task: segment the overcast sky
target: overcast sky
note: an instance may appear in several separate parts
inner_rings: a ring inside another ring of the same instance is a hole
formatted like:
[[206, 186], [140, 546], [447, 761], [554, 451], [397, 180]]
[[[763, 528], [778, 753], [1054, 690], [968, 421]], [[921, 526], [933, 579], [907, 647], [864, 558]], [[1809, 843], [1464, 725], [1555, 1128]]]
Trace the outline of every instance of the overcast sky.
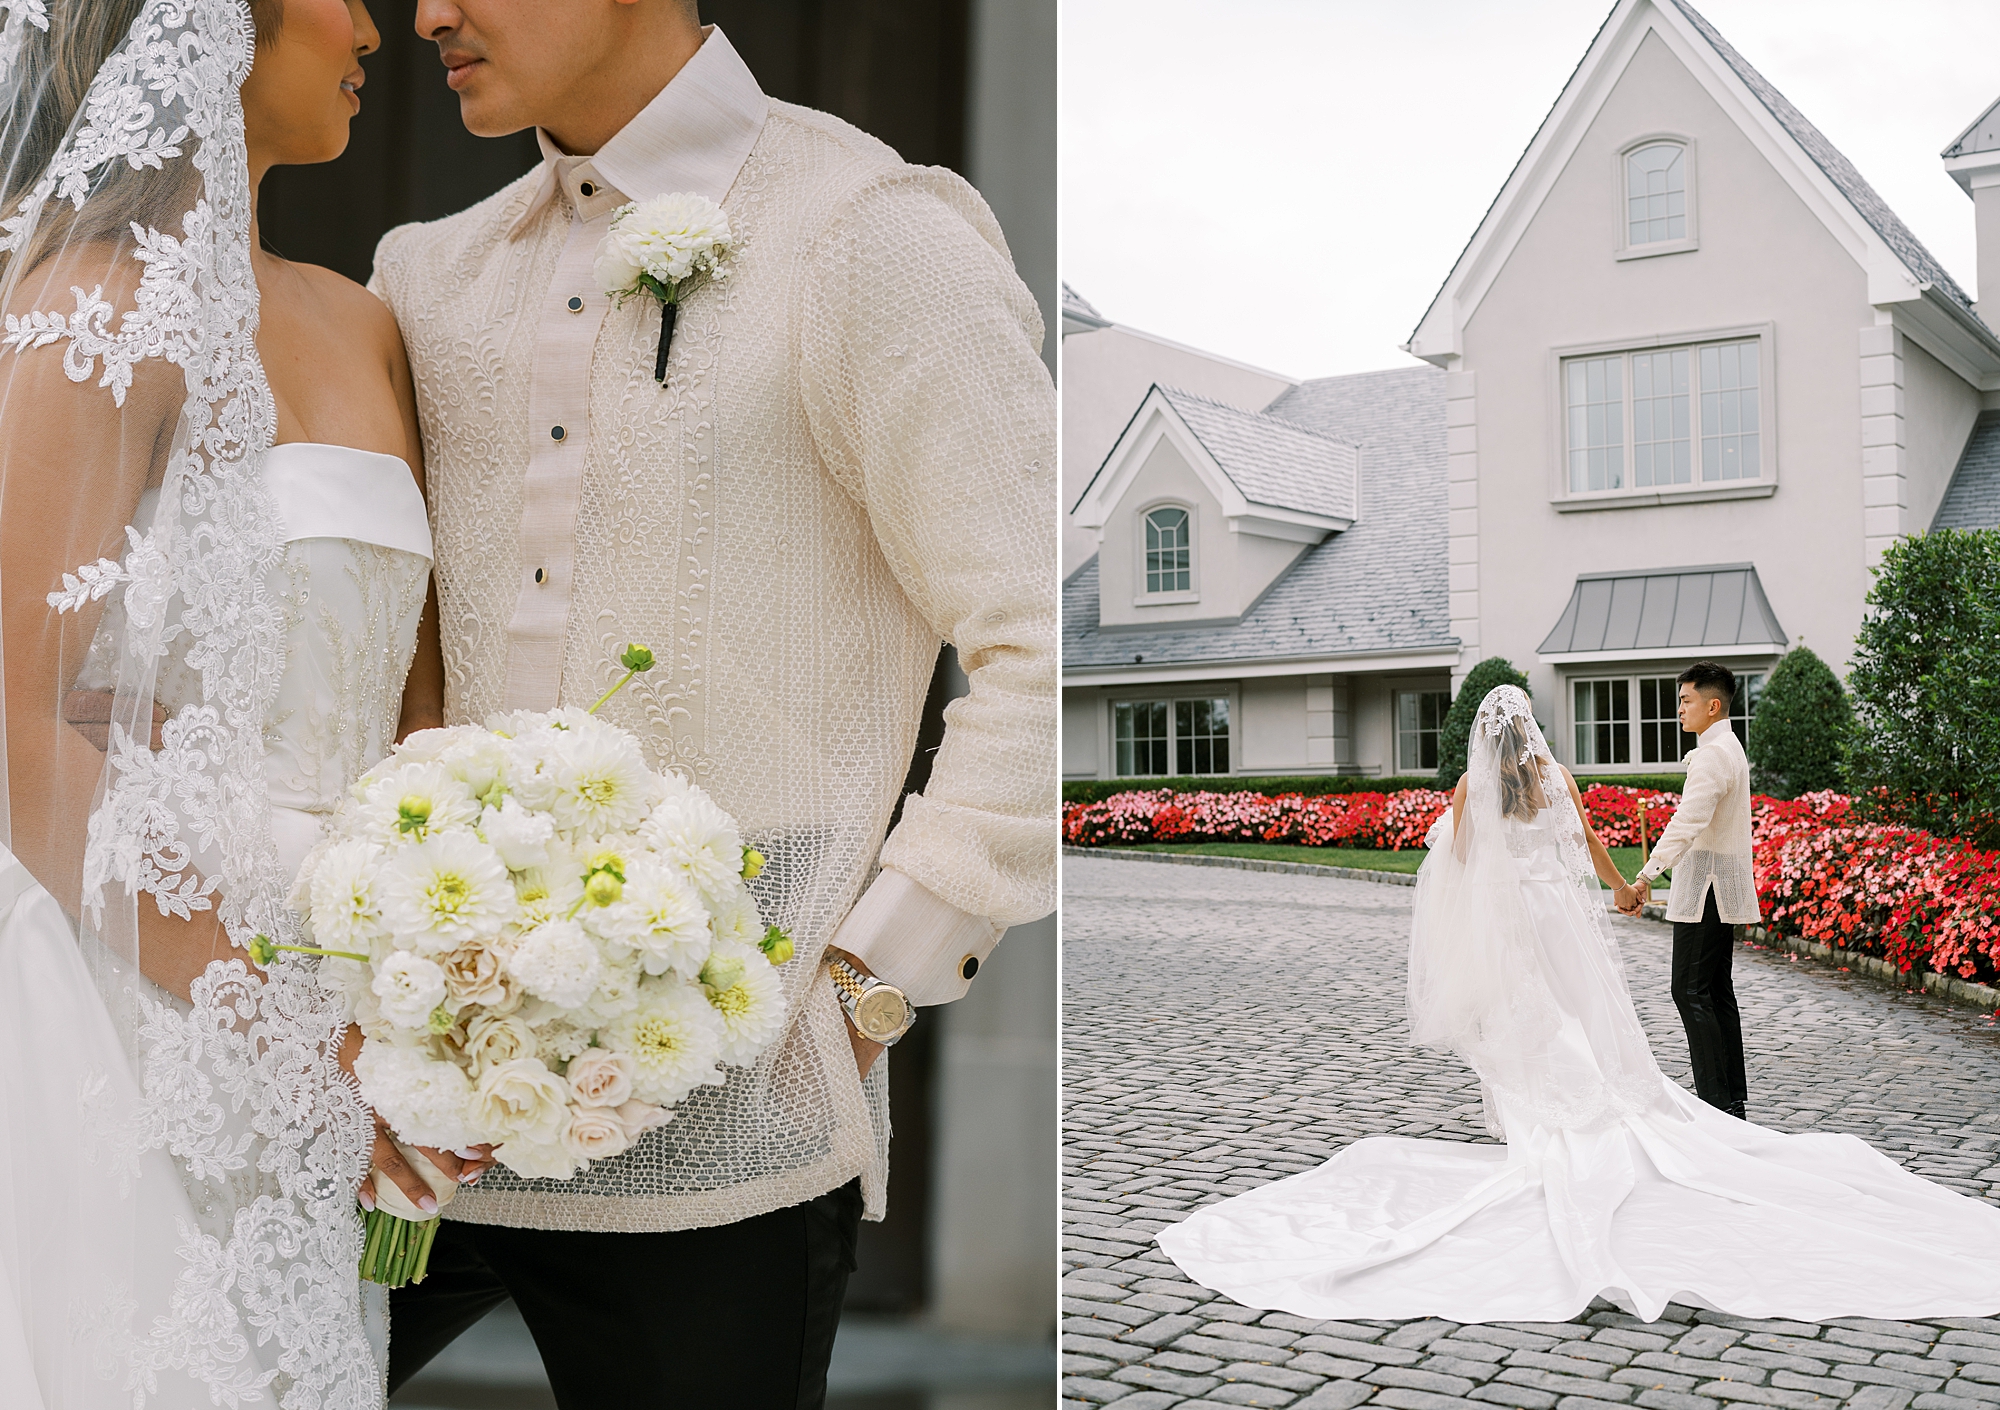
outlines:
[[[1063, 0], [1061, 61], [1061, 275], [1112, 320], [1296, 377], [1321, 376], [1407, 364], [1403, 344], [1611, 8], [1607, 0]], [[1844, 153], [1963, 286], [1975, 290], [1973, 204], [1943, 170], [1937, 154], [2000, 93], [2000, 4], [1969, 0], [1699, 0], [1699, 10]]]

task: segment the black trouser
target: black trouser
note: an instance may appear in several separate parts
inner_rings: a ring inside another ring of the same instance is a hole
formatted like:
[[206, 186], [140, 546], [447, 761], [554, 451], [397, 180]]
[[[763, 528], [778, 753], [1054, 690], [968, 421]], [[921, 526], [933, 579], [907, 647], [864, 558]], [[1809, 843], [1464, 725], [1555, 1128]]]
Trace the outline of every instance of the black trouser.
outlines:
[[1721, 922], [1713, 887], [1709, 888], [1700, 922], [1675, 922], [1670, 989], [1686, 1032], [1697, 1095], [1711, 1106], [1740, 1113], [1748, 1095], [1739, 1013], [1731, 976], [1735, 926]]
[[855, 1181], [810, 1201], [728, 1225], [661, 1233], [600, 1233], [533, 1230], [446, 1221], [439, 1228], [425, 1280], [391, 1293], [391, 1392], [500, 1302], [511, 1295], [537, 1344], [558, 1403], [565, 1410], [712, 1410], [819, 1410], [826, 1398], [826, 1377], [862, 1211], [859, 1183]]

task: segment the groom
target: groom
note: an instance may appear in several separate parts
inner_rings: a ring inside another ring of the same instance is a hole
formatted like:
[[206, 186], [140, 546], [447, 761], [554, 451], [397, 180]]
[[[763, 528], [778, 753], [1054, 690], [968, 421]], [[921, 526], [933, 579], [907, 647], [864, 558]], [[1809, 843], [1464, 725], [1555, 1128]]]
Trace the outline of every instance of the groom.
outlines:
[[1749, 768], [1729, 717], [1737, 680], [1727, 666], [1699, 660], [1677, 676], [1679, 725], [1699, 738], [1688, 759], [1682, 800], [1635, 882], [1636, 896], [1625, 909], [1634, 914], [1650, 897], [1651, 885], [1665, 869], [1674, 869], [1666, 916], [1674, 923], [1671, 989], [1687, 1034], [1697, 1095], [1710, 1104], [1744, 1119], [1747, 1090], [1740, 1021], [1731, 976], [1735, 925], [1762, 920], [1753, 877]]
[[[535, 128], [544, 163], [468, 212], [384, 237], [372, 286], [397, 315], [417, 387], [434, 533], [449, 725], [595, 699], [617, 676], [627, 642], [650, 645], [661, 665], [617, 695], [603, 713], [644, 739], [650, 759], [704, 784], [769, 861], [752, 890], [797, 944], [784, 976], [789, 1028], [755, 1067], [697, 1092], [628, 1152], [564, 1182], [525, 1180], [496, 1167], [448, 1208], [425, 1281], [393, 1294], [392, 1389], [503, 1298], [513, 1297], [534, 1335], [561, 1406], [819, 1406], [859, 1218], [883, 1215], [889, 1131], [883, 1049], [855, 1024], [892, 1043], [921, 1009], [962, 996], [1003, 928], [1051, 909], [1055, 861], [1055, 415], [1036, 308], [981, 197], [951, 172], [916, 167], [837, 118], [768, 99], [720, 30], [700, 27], [692, 0], [420, 0], [417, 31], [437, 44], [467, 127], [483, 136]], [[661, 305], [609, 297], [593, 267], [615, 211], [668, 194], [719, 203], [732, 233], [726, 274], [685, 294], [660, 373]], [[941, 640], [955, 645], [971, 691], [952, 705], [925, 792], [898, 802]]]

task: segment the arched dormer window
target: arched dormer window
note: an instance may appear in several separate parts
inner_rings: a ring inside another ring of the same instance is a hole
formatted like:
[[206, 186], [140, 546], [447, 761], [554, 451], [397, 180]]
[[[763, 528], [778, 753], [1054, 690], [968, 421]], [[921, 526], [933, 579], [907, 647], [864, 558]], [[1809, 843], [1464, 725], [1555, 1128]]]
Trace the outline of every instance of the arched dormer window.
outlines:
[[1148, 511], [1144, 518], [1145, 554], [1145, 591], [1148, 595], [1191, 592], [1192, 587], [1191, 518], [1187, 508], [1166, 504]]
[[1638, 146], [1625, 154], [1627, 245], [1632, 248], [1672, 241], [1683, 241], [1689, 237], [1687, 151], [1683, 143], [1663, 141]]

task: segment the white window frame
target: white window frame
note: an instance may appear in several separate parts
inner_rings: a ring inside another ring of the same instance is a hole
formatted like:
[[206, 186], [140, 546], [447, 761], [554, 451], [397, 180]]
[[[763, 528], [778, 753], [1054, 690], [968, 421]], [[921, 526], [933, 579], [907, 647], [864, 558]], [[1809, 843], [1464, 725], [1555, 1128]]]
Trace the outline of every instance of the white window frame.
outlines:
[[[1106, 697], [1104, 720], [1106, 747], [1103, 777], [1109, 779], [1175, 777], [1230, 777], [1239, 773], [1242, 742], [1239, 692], [1233, 683], [1204, 688], [1199, 684], [1166, 685], [1150, 690], [1133, 690]], [[1229, 717], [1229, 769], [1202, 775], [1182, 775], [1178, 770], [1180, 737], [1177, 706], [1188, 701], [1223, 701]], [[1167, 706], [1167, 744], [1169, 771], [1162, 775], [1125, 775], [1118, 772], [1116, 718], [1119, 705], [1163, 703]]]
[[[1615, 153], [1612, 187], [1616, 202], [1616, 239], [1614, 258], [1620, 261], [1649, 258], [1692, 251], [1699, 248], [1697, 216], [1698, 212], [1697, 145], [1693, 138], [1681, 133], [1661, 131], [1646, 134], [1623, 143]], [[1633, 244], [1630, 239], [1629, 219], [1628, 158], [1642, 148], [1663, 144], [1677, 145], [1682, 149], [1686, 234], [1682, 238]]]
[[[1560, 512], [1639, 508], [1665, 504], [1769, 497], [1778, 491], [1780, 459], [1775, 399], [1778, 363], [1774, 325], [1766, 323], [1688, 331], [1654, 337], [1570, 345], [1551, 349], [1548, 372], [1551, 441], [1554, 451], [1549, 488], [1550, 503]], [[1712, 481], [1701, 479], [1700, 351], [1706, 346], [1754, 341], [1758, 358], [1759, 474], [1755, 480]], [[1678, 350], [1690, 353], [1690, 430], [1693, 477], [1687, 485], [1637, 487], [1631, 483], [1635, 473], [1635, 429], [1633, 417], [1633, 355]], [[1621, 376], [1624, 488], [1578, 491], [1570, 489], [1568, 367], [1575, 360], [1616, 356], [1623, 363]]]
[[[1685, 754], [1673, 761], [1647, 762], [1643, 760], [1640, 682], [1645, 679], [1673, 679], [1687, 664], [1686, 659], [1671, 663], [1635, 667], [1609, 663], [1595, 667], [1583, 664], [1559, 672], [1561, 739], [1556, 744], [1559, 758], [1575, 771], [1588, 770], [1591, 775], [1646, 774], [1685, 772]], [[1627, 687], [1630, 760], [1624, 763], [1583, 763], [1576, 745], [1578, 723], [1574, 694], [1578, 683], [1622, 680]], [[1737, 698], [1732, 703], [1732, 719], [1741, 718], [1744, 725], [1739, 737], [1745, 739], [1756, 698], [1760, 698], [1778, 658], [1773, 657], [1731, 666], [1739, 681]], [[1682, 747], [1689, 750], [1694, 746], [1683, 736]]]
[[[1405, 697], [1428, 695], [1442, 695], [1448, 712], [1452, 692], [1447, 685], [1443, 687], [1433, 686], [1398, 687], [1390, 691], [1390, 729], [1392, 740], [1393, 772], [1397, 777], [1411, 777], [1435, 774], [1436, 766], [1426, 767], [1406, 761], [1403, 754], [1403, 732], [1401, 728], [1401, 704]], [[1438, 732], [1441, 746], [1443, 717], [1441, 713]]]
[[[1136, 581], [1133, 602], [1138, 607], [1174, 605], [1199, 602], [1201, 598], [1199, 513], [1197, 506], [1183, 499], [1169, 497], [1148, 502], [1137, 510], [1134, 520], [1134, 557]], [[1147, 588], [1147, 528], [1149, 516], [1160, 509], [1176, 509], [1186, 513], [1188, 526], [1189, 589], [1150, 593]]]

